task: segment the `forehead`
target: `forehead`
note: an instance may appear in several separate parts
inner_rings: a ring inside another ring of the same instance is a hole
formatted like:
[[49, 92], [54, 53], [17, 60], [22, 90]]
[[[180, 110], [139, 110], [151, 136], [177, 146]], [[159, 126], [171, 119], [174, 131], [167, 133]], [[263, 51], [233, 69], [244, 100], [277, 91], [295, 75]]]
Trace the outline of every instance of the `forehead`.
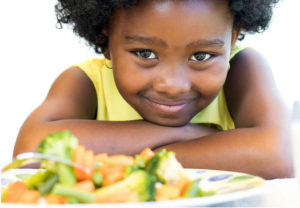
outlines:
[[133, 33], [144, 34], [152, 36], [164, 36], [165, 39], [172, 39], [168, 37], [173, 37], [174, 40], [179, 39], [184, 40], [187, 36], [191, 37], [196, 36], [202, 38], [206, 38], [212, 36], [216, 36], [223, 35], [232, 29], [233, 21], [227, 0], [141, 0], [138, 4], [132, 7], [123, 9], [118, 9], [114, 11], [110, 24], [110, 31], [115, 34], [124, 35]]
[[153, 22], [158, 18], [161, 20], [168, 20], [172, 19], [181, 20], [177, 23], [183, 23], [188, 21], [190, 16], [194, 16], [193, 20], [194, 19], [199, 17], [203, 20], [207, 19], [208, 21], [213, 23], [216, 19], [220, 20], [222, 19], [226, 22], [230, 22], [227, 20], [232, 20], [232, 16], [230, 12], [228, 0], [140, 0], [138, 4], [132, 7], [126, 8], [117, 9], [113, 12], [113, 16], [112, 20], [115, 25], [116, 21], [129, 24], [135, 22], [133, 23], [138, 23], [138, 19], [143, 20], [141, 19], [147, 18]]
[[228, 0], [151, 0], [141, 0], [138, 4], [132, 7], [123, 9], [118, 9], [114, 11], [110, 24], [110, 31], [114, 31], [119, 34], [126, 33], [145, 33], [160, 32], [171, 33], [179, 29], [188, 31], [192, 35], [195, 33], [204, 35], [216, 34], [221, 33], [228, 29], [228, 27], [232, 28], [233, 20], [228, 4]]

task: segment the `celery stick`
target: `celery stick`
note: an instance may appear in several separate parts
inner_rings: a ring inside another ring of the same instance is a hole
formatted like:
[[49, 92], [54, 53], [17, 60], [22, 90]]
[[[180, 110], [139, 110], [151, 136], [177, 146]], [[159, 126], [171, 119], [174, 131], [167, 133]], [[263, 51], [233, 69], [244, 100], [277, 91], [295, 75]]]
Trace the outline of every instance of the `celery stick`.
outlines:
[[58, 164], [57, 165], [58, 169], [57, 173], [59, 174], [59, 181], [64, 184], [68, 184], [71, 185], [76, 183], [76, 179], [74, 174], [73, 167], [71, 167], [65, 164], [60, 163]]
[[101, 187], [103, 182], [103, 176], [97, 171], [95, 171], [92, 178], [93, 179], [93, 183], [94, 183], [96, 187]]
[[197, 197], [199, 192], [199, 185], [200, 179], [195, 179], [187, 188], [183, 195], [184, 197], [189, 198]]
[[38, 190], [42, 195], [45, 195], [49, 193], [53, 187], [58, 181], [58, 179], [59, 179], [57, 174], [54, 173], [46, 179], [43, 183], [39, 185]]
[[80, 191], [74, 189], [70, 186], [62, 184], [56, 184], [53, 189], [52, 192], [52, 194], [58, 195], [66, 197], [71, 197], [77, 199], [79, 202], [84, 203], [92, 203], [94, 200], [94, 194], [90, 193], [88, 193]]

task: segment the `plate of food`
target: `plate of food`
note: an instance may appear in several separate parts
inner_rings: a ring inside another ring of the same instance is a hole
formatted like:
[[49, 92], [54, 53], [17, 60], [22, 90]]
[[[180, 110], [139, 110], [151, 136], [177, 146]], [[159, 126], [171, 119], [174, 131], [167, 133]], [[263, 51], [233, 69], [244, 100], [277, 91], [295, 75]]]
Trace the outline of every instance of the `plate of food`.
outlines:
[[238, 172], [202, 169], [184, 169], [177, 160], [174, 152], [163, 150], [155, 153], [148, 147], [135, 156], [120, 155], [95, 154], [78, 143], [77, 139], [68, 131], [51, 133], [39, 145], [37, 152], [47, 155], [52, 155], [75, 163], [79, 167], [73, 167], [63, 163], [46, 160], [41, 160], [40, 169], [11, 169], [2, 173], [1, 180], [2, 184], [1, 191], [1, 200], [3, 205], [15, 207], [16, 203], [20, 206], [24, 204], [50, 206], [54, 204], [64, 207], [74, 206], [121, 207], [140, 207], [167, 206], [171, 207], [182, 206], [204, 206], [236, 200], [252, 196], [260, 193], [264, 187], [265, 179], [256, 176]]

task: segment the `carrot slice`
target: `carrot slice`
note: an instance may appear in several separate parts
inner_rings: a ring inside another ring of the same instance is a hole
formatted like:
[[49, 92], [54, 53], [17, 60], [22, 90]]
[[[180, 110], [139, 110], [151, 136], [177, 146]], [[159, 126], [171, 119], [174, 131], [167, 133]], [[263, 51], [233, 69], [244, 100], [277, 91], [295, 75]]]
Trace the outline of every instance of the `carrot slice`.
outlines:
[[23, 193], [18, 201], [19, 203], [32, 204], [37, 204], [38, 201], [41, 197], [40, 193], [38, 191], [34, 190], [27, 190], [24, 192]]
[[[82, 145], [78, 145], [78, 146], [74, 148], [73, 162], [78, 164], [79, 165], [83, 166], [84, 165], [84, 161], [85, 147]], [[74, 168], [74, 172], [76, 179], [80, 181], [80, 180], [84, 180], [85, 178], [85, 172], [77, 168]]]
[[124, 178], [125, 172], [123, 171], [116, 171], [118, 172], [113, 172], [109, 174], [106, 174], [104, 177], [103, 182], [103, 186], [107, 186], [115, 183], [122, 180]]
[[7, 190], [6, 191], [4, 198], [4, 202], [10, 203], [14, 203], [18, 201], [23, 193], [27, 190], [27, 188], [24, 182], [18, 181], [17, 182], [11, 183], [9, 185]]
[[156, 201], [167, 200], [172, 200], [176, 199], [180, 197], [180, 190], [177, 186], [168, 184], [162, 184], [162, 186], [156, 189], [156, 194], [155, 199]]
[[100, 154], [96, 154], [94, 158], [94, 163], [99, 163], [103, 164], [108, 157], [109, 156], [105, 153], [98, 153]]
[[49, 196], [48, 194], [45, 198], [48, 204], [64, 204], [68, 201], [67, 200], [65, 197], [51, 194]]
[[132, 194], [130, 189], [126, 187], [126, 188], [121, 189], [116, 192], [117, 191], [112, 191], [112, 189], [101, 188], [101, 189], [96, 190], [95, 195], [95, 203], [114, 203], [123, 202], [134, 201], [130, 199], [132, 195]]
[[142, 158], [146, 159], [147, 160], [151, 159], [153, 157], [154, 153], [148, 146], [147, 148], [146, 148], [140, 152], [139, 156]]
[[85, 178], [83, 179], [90, 179], [91, 181], [94, 171], [94, 155], [93, 151], [89, 150], [86, 150], [84, 154], [84, 159], [83, 166], [86, 167], [89, 171], [89, 173], [85, 173]]
[[180, 175], [180, 178], [175, 185], [176, 186], [178, 187], [180, 191], [180, 195], [182, 195], [185, 191], [192, 181], [190, 179], [183, 175]]
[[105, 165], [110, 167], [119, 166], [124, 166], [133, 165], [134, 163], [134, 158], [132, 156], [120, 155], [111, 155], [113, 156], [109, 156], [105, 162]]
[[91, 192], [95, 191], [95, 186], [93, 182], [94, 181], [88, 180], [84, 180], [72, 185], [72, 189], [73, 188], [79, 191], [87, 192], [91, 193]]

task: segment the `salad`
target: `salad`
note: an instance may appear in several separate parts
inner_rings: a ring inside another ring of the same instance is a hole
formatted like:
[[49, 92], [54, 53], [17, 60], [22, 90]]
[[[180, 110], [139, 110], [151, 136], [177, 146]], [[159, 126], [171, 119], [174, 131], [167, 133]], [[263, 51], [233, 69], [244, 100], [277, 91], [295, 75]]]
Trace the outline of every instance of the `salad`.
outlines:
[[174, 152], [163, 150], [155, 154], [149, 147], [145, 149], [135, 156], [130, 156], [119, 154], [110, 156], [105, 153], [96, 154], [92, 151], [79, 144], [77, 138], [68, 131], [62, 131], [51, 134], [44, 138], [37, 150], [38, 152], [57, 156], [61, 158], [66, 159], [85, 167], [87, 171], [69, 166], [58, 162], [46, 161], [41, 161], [41, 169], [34, 174], [23, 179], [9, 184], [7, 188], [2, 188], [1, 197], [1, 201], [5, 203], [56, 204], [79, 203], [111, 203], [152, 201], [173, 200], [181, 198], [189, 198], [213, 195], [214, 191], [204, 191], [201, 187], [200, 178], [193, 179], [186, 174], [183, 168], [176, 158]]

